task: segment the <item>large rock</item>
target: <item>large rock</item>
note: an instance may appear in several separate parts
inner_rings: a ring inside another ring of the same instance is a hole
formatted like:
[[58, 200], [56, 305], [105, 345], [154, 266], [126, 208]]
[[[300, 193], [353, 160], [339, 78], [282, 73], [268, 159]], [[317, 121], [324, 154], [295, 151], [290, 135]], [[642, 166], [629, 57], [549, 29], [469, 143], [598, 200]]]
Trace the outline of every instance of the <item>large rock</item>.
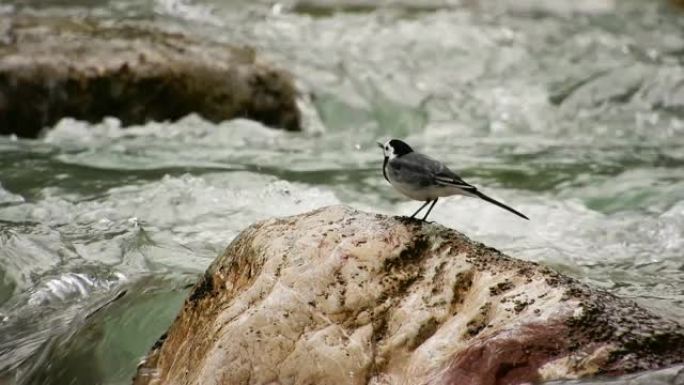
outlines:
[[0, 22], [0, 134], [15, 134], [26, 137], [35, 137], [42, 128], [52, 125], [65, 116], [96, 122], [107, 116], [117, 117], [126, 125], [142, 123], [151, 120], [176, 120], [194, 111], [212, 122], [237, 117], [250, 118], [271, 126], [294, 130], [300, 129], [300, 117], [296, 105], [296, 93], [290, 75], [258, 61], [251, 49], [234, 47], [136, 24], [110, 24], [89, 20], [59, 18], [5, 17]]
[[456, 384], [460, 385], [521, 384], [530, 381], [580, 377], [599, 373], [611, 375], [666, 366], [684, 361], [684, 331], [681, 325], [659, 317], [628, 301], [586, 286], [535, 263], [513, 259], [443, 226], [359, 212], [340, 205], [288, 218], [267, 220], [247, 228], [207, 270], [167, 333], [160, 339], [139, 368], [134, 384], [202, 385], [225, 384]]

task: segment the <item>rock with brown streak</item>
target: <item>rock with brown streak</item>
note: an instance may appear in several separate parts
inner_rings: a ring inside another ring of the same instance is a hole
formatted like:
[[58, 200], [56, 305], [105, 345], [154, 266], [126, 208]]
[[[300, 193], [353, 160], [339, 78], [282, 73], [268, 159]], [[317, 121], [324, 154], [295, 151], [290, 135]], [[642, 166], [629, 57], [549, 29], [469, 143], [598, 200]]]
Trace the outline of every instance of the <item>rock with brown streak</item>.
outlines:
[[99, 21], [51, 17], [6, 16], [0, 20], [0, 134], [14, 134], [24, 137], [36, 137], [42, 128], [53, 126], [61, 117], [71, 117], [96, 123], [106, 116], [118, 117], [124, 125], [137, 124], [152, 120], [175, 120], [194, 112], [213, 122], [239, 117], [257, 120], [269, 126], [293, 130], [300, 129], [300, 116], [296, 104], [296, 92], [291, 77], [286, 73], [258, 60], [252, 49], [235, 47], [183, 34], [165, 32], [152, 27], [129, 23], [107, 23]]
[[139, 367], [134, 383], [140, 385], [355, 384], [513, 385], [535, 381], [588, 376], [599, 373], [613, 375], [672, 365], [684, 361], [684, 330], [679, 323], [656, 316], [631, 302], [588, 287], [539, 264], [513, 259], [440, 225], [361, 212], [342, 206], [335, 206], [292, 217], [268, 220], [249, 227], [213, 263], [187, 299], [178, 317]]

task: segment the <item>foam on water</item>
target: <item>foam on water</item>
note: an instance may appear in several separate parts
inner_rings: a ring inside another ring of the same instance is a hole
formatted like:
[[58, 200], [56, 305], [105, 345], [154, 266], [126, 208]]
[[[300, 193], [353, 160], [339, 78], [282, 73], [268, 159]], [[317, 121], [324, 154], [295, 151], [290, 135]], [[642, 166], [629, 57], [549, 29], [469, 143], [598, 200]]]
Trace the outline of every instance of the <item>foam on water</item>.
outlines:
[[12, 193], [2, 188], [2, 186], [0, 183], [0, 205], [6, 204], [9, 203], [20, 203], [24, 201], [24, 198], [21, 196], [16, 194], [12, 194]]
[[[394, 0], [386, 2], [332, 0], [257, 2], [161, 0], [70, 1], [48, 2], [11, 0], [0, 13], [24, 10], [51, 15], [84, 15], [113, 19], [128, 17], [165, 28], [256, 47], [258, 56], [292, 72], [298, 85], [306, 132], [288, 134], [243, 119], [214, 124], [194, 115], [175, 122], [153, 122], [125, 128], [113, 117], [96, 124], [64, 119], [37, 141], [0, 137], [0, 359], [0, 381], [22, 372], [15, 384], [98, 383], [126, 384], [134, 367], [129, 355], [142, 354], [176, 312], [146, 311], [182, 302], [183, 290], [241, 230], [258, 219], [295, 214], [340, 201], [368, 211], [409, 215], [422, 203], [406, 201], [389, 187], [380, 173], [382, 159], [374, 140], [385, 137], [403, 137], [416, 149], [442, 159], [469, 182], [531, 217], [529, 222], [479, 200], [450, 198], [439, 201], [430, 218], [511, 255], [550, 265], [588, 283], [634, 299], [663, 315], [684, 319], [682, 256], [684, 245], [684, 131], [682, 85], [683, 22], [656, 1], [549, 2], [544, 0], [467, 2]], [[626, 379], [635, 383], [667, 383], [678, 374], [651, 373]], [[139, 325], [125, 324], [127, 319], [139, 320], [150, 341], [126, 333]], [[81, 369], [84, 355], [94, 362], [96, 369]], [[66, 369], [60, 374], [49, 370], [51, 361]], [[110, 302], [125, 289], [123, 300]]]
[[69, 272], [58, 277], [52, 278], [42, 283], [43, 287], [39, 287], [30, 291], [30, 295], [28, 302], [28, 306], [43, 306], [76, 297], [85, 298], [93, 291], [98, 290], [108, 290], [126, 280], [126, 278], [123, 274], [114, 272], [111, 278], [107, 279], [101, 279], [88, 274]]
[[[215, 174], [167, 176], [155, 182], [113, 188], [97, 198], [71, 200], [59, 197], [59, 191], [46, 191], [45, 199], [0, 208], [0, 217], [7, 223], [30, 222], [36, 224], [32, 236], [45, 240], [46, 253], [54, 253], [53, 260], [60, 255], [59, 249], [66, 243], [72, 256], [77, 256], [83, 260], [110, 264], [167, 263], [174, 266], [201, 270], [206, 262], [197, 266], [197, 260], [212, 258], [241, 230], [256, 220], [294, 214], [338, 202], [332, 193], [323, 189], [303, 186], [248, 172], [231, 172]], [[14, 247], [7, 243], [0, 255], [7, 255], [20, 248], [26, 250], [26, 246]], [[49, 237], [59, 236], [57, 242], [47, 240], [42, 231]], [[132, 256], [142, 249], [146, 250], [145, 255]]]

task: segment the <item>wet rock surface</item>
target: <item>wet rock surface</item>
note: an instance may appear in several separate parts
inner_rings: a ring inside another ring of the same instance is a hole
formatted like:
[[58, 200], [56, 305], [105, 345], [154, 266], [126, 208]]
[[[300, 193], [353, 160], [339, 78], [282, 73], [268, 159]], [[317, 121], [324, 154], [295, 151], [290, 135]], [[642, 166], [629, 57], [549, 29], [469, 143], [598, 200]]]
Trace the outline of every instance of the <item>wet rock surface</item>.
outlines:
[[215, 122], [237, 117], [254, 119], [269, 126], [293, 130], [300, 129], [300, 119], [295, 100], [296, 94], [291, 77], [286, 73], [258, 60], [253, 50], [208, 41], [182, 34], [167, 32], [133, 23], [110, 23], [84, 19], [52, 17], [7, 16], [0, 24], [0, 134], [14, 134], [24, 137], [36, 137], [42, 128], [51, 126], [64, 116], [95, 122], [107, 116], [117, 117], [125, 125], [137, 124], [152, 120], [175, 120], [193, 112]]
[[684, 360], [684, 328], [677, 322], [659, 317], [629, 301], [589, 287], [535, 263], [513, 259], [442, 226], [399, 218], [364, 213], [342, 206], [335, 206], [292, 217], [264, 221], [248, 228], [217, 258], [191, 293], [170, 329], [155, 345], [138, 370], [134, 384], [441, 384], [481, 385], [512, 384], [596, 375], [613, 375], [671, 366]]

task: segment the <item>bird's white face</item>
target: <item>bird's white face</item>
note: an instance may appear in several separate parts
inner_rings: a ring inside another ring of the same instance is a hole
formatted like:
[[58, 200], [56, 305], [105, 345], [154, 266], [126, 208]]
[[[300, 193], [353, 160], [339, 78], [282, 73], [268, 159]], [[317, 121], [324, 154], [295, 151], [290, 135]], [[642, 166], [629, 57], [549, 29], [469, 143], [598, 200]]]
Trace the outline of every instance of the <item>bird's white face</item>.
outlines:
[[389, 140], [384, 143], [385, 144], [378, 142], [378, 146], [383, 149], [384, 157], [387, 157], [391, 159], [395, 158], [396, 156], [393, 146], [390, 143], [391, 140]]

